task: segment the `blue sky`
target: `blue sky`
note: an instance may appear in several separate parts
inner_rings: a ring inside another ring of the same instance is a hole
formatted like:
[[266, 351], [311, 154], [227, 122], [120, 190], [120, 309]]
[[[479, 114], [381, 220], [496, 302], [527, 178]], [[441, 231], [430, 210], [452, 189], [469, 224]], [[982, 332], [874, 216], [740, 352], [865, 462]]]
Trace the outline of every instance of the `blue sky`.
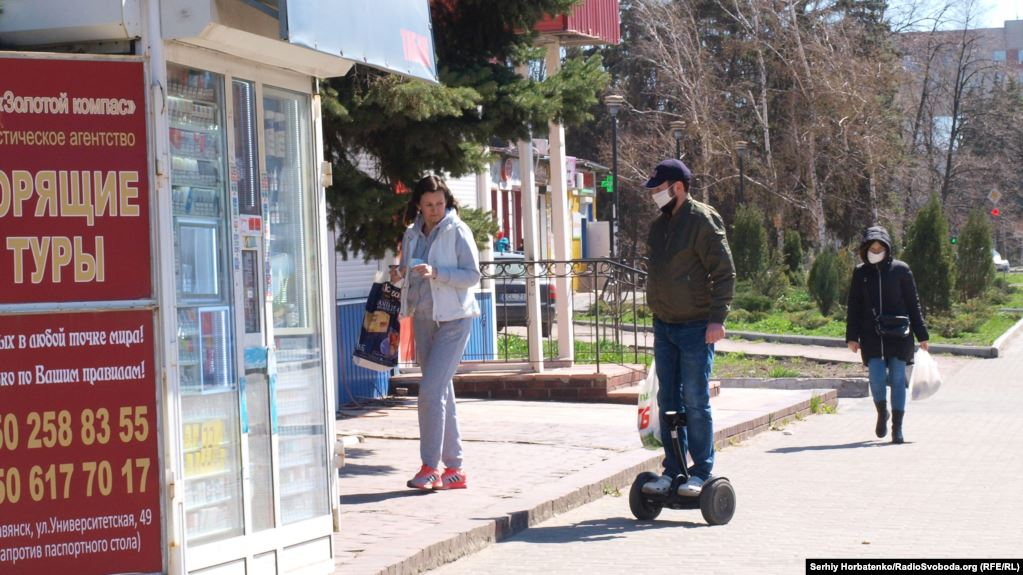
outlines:
[[[1006, 20], [1023, 19], [1023, 0], [972, 0], [975, 4], [972, 11], [975, 16], [980, 16], [973, 23], [972, 28], [1001, 28]], [[956, 5], [960, 8], [971, 0], [888, 0], [890, 16], [897, 22], [904, 11], [914, 5], [918, 8], [917, 16], [934, 13], [940, 7], [949, 4]], [[946, 15], [961, 14], [959, 10], [954, 9]], [[947, 23], [950, 28], [956, 28], [952, 23]]]
[[986, 5], [988, 9], [986, 14], [979, 27], [999, 27], [1004, 26], [1004, 20], [1023, 19], [1023, 0], [982, 0], [982, 4]]

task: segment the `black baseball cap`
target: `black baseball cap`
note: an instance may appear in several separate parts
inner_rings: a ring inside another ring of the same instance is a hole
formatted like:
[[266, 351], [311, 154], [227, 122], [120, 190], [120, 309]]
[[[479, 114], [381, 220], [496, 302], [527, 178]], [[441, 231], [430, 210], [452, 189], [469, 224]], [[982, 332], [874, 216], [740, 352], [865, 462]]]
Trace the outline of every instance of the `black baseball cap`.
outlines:
[[649, 189], [655, 188], [667, 181], [682, 181], [688, 186], [692, 177], [692, 172], [681, 160], [675, 159], [668, 159], [661, 162], [657, 165], [651, 178], [646, 182], [645, 187]]

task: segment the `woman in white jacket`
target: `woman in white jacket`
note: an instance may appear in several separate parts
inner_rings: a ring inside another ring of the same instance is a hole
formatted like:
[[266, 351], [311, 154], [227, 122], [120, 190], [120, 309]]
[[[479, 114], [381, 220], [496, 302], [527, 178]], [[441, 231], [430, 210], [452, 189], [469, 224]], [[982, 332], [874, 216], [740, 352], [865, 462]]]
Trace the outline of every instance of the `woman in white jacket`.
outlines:
[[[406, 485], [418, 489], [457, 489], [466, 487], [467, 477], [462, 468], [462, 451], [452, 379], [465, 349], [474, 317], [481, 314], [474, 293], [480, 279], [478, 251], [471, 230], [458, 216], [456, 202], [443, 180], [435, 176], [426, 176], [416, 184], [406, 212], [406, 223], [411, 222], [403, 237], [401, 252], [402, 263], [391, 271], [391, 283], [403, 282], [401, 316], [412, 316], [417, 360], [422, 371], [418, 397], [418, 411], [422, 467]], [[439, 471], [441, 462], [446, 470]]]

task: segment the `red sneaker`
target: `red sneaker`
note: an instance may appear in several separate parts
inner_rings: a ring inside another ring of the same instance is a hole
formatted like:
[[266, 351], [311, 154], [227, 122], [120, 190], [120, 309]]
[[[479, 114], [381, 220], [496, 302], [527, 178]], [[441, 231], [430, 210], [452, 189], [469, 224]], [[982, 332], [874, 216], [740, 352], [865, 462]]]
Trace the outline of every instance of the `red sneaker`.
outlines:
[[442, 489], [441, 477], [436, 469], [423, 465], [419, 471], [412, 479], [407, 482], [407, 486], [411, 488], [426, 490]]
[[467, 487], [467, 475], [463, 472], [461, 468], [447, 468], [442, 475], [440, 483], [435, 489], [445, 490], [450, 489], [463, 489]]

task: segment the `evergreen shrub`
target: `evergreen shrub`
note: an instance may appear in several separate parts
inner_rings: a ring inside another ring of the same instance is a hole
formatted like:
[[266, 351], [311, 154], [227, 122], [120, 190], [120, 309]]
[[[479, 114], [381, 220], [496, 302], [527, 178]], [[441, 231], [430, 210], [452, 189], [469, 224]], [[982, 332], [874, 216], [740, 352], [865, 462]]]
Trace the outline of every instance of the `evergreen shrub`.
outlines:
[[935, 313], [946, 312], [951, 309], [952, 293], [954, 281], [954, 263], [948, 238], [948, 227], [938, 196], [934, 193], [923, 209], [919, 211], [907, 234], [906, 248], [903, 258], [911, 267], [925, 313], [929, 316]]
[[818, 254], [812, 266], [808, 277], [807, 286], [811, 297], [816, 303], [819, 311], [825, 316], [829, 316], [839, 301], [841, 292], [842, 273], [840, 269], [841, 263], [837, 253], [833, 248], [828, 248]]
[[744, 204], [738, 207], [732, 236], [729, 241], [736, 270], [737, 279], [742, 280], [751, 279], [766, 266], [768, 255], [768, 246], [767, 233], [763, 223], [764, 217], [762, 212], [755, 206]]
[[967, 301], [982, 296], [992, 284], [995, 277], [995, 272], [992, 255], [992, 229], [986, 213], [975, 207], [969, 214], [967, 222], [960, 234], [957, 246], [957, 272], [956, 285], [961, 301]]

